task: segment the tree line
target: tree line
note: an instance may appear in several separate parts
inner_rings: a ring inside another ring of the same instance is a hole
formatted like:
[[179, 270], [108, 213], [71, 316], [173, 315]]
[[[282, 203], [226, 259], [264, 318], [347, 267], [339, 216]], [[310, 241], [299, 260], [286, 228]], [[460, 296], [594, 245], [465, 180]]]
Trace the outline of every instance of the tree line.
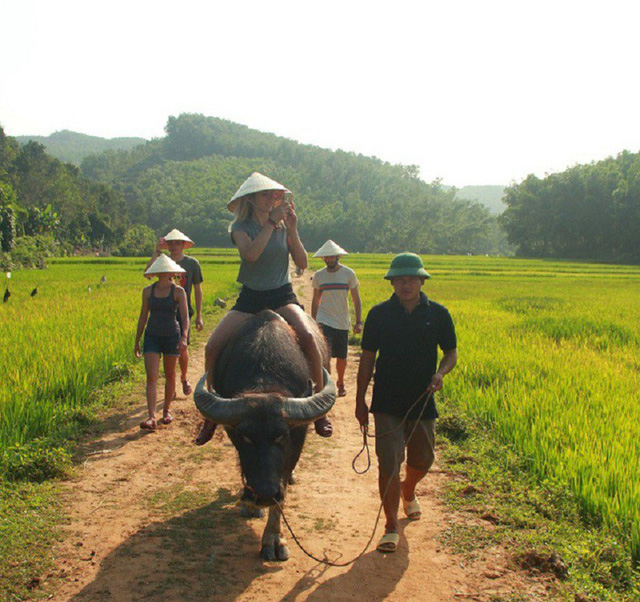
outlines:
[[522, 182], [507, 188], [504, 200], [507, 207], [499, 220], [519, 256], [584, 259], [617, 262], [636, 262], [640, 260], [640, 153], [625, 151], [616, 156], [587, 165], [579, 165], [541, 179], [531, 175]]
[[375, 158], [342, 151], [331, 151], [251, 129], [225, 120], [192, 114], [169, 118], [165, 128], [166, 136], [130, 150], [110, 151], [85, 158], [81, 167], [86, 178], [112, 186], [125, 197], [132, 222], [148, 225], [158, 233], [174, 227], [182, 228], [201, 245], [229, 245], [228, 225], [231, 218], [225, 207], [227, 201], [251, 171], [260, 171], [285, 184], [292, 190], [299, 215], [301, 235], [309, 249], [319, 246], [328, 238], [334, 238], [352, 251], [400, 251], [408, 249], [423, 253], [505, 253], [509, 248], [497, 225], [496, 219], [481, 203], [455, 200], [456, 189], [444, 189], [439, 182], [426, 183], [420, 179], [416, 166], [392, 165]]
[[46, 153], [42, 144], [30, 142], [22, 146], [0, 128], [0, 250], [3, 254], [2, 263], [11, 266], [11, 255], [18, 264], [25, 263], [17, 258], [33, 253], [54, 254], [71, 251], [77, 248], [94, 249], [108, 252], [123, 241], [131, 224], [125, 199], [122, 194], [107, 184], [91, 181], [83, 176], [77, 167], [60, 161]]

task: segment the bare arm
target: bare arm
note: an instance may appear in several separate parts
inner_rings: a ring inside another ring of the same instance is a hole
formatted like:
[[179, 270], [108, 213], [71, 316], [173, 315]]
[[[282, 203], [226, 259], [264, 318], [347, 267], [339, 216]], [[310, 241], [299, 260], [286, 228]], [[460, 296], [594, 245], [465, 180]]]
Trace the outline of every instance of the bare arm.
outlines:
[[251, 240], [247, 233], [240, 231], [236, 231], [232, 233], [232, 238], [237, 247], [242, 259], [251, 263], [258, 260], [268, 243], [278, 223], [285, 217], [285, 213], [288, 209], [288, 205], [284, 204], [270, 211], [269, 217], [269, 221], [265, 222], [255, 239]]
[[187, 347], [188, 333], [189, 333], [190, 323], [186, 293], [184, 289], [180, 287], [176, 287], [177, 298], [179, 305], [179, 312], [182, 331], [182, 335], [180, 340], [179, 347], [182, 350]]
[[275, 228], [270, 222], [267, 222], [255, 238], [252, 241], [247, 233], [240, 231], [236, 231], [232, 233], [232, 238], [238, 249], [240, 255], [243, 260], [253, 263], [258, 260], [265, 248]]
[[308, 255], [300, 239], [297, 227], [297, 216], [293, 202], [289, 202], [287, 210], [289, 210], [284, 219], [284, 224], [287, 231], [287, 244], [296, 267], [303, 270], [307, 268], [308, 264]]
[[136, 357], [141, 357], [140, 341], [146, 325], [149, 312], [148, 304], [150, 292], [150, 287], [146, 287], [142, 293], [142, 305], [137, 327], [137, 329], [134, 350]]
[[315, 321], [317, 314], [322, 294], [322, 291], [318, 289], [314, 289], [313, 294], [311, 312], [312, 317]]
[[368, 424], [368, 407], [366, 403], [366, 392], [372, 377], [375, 364], [375, 352], [363, 350], [360, 360], [357, 377], [356, 405], [355, 412], [356, 417], [361, 425], [364, 426]]
[[359, 334], [362, 330], [362, 315], [361, 311], [362, 307], [361, 301], [359, 293], [359, 288], [357, 286], [351, 289], [351, 295], [355, 313], [356, 323], [353, 328], [354, 334]]
[[196, 329], [199, 331], [203, 330], [204, 327], [201, 314], [202, 306], [203, 294], [202, 290], [201, 283], [198, 283], [193, 285], [195, 303], [196, 307], [196, 321], [195, 319]]
[[457, 350], [453, 349], [444, 352], [437, 371], [433, 376], [431, 382], [427, 388], [427, 393], [432, 393], [441, 390], [443, 387], [443, 380], [444, 376], [453, 370], [457, 362]]

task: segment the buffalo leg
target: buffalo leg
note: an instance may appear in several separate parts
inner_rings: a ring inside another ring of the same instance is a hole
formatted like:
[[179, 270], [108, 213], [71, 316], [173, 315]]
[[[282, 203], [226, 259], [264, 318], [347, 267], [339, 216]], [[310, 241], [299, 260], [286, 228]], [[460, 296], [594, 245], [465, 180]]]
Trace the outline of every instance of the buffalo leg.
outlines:
[[281, 514], [280, 509], [276, 506], [269, 507], [269, 516], [263, 533], [260, 553], [263, 558], [271, 561], [275, 560], [284, 561], [289, 559], [290, 552], [285, 539], [282, 535], [281, 530]]

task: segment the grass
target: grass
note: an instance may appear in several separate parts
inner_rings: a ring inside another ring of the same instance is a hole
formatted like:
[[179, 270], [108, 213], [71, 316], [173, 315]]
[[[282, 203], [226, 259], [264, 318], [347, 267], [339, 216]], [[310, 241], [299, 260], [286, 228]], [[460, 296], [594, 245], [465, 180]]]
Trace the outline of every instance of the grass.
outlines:
[[[424, 287], [429, 296], [449, 307], [457, 326], [460, 360], [457, 370], [446, 379], [447, 417], [439, 422], [448, 435], [451, 467], [479, 490], [471, 501], [454, 488], [449, 499], [466, 507], [482, 508], [496, 519], [484, 544], [510, 537], [524, 550], [558, 551], [567, 562], [574, 587], [595, 599], [630, 600], [637, 594], [637, 578], [633, 568], [640, 560], [640, 406], [635, 402], [640, 385], [640, 267], [479, 257], [429, 256], [424, 261], [433, 278]], [[52, 261], [49, 270], [16, 272], [10, 282], [12, 298], [0, 307], [3, 324], [0, 342], [6, 351], [0, 366], [0, 439], [4, 554], [14, 554], [9, 572], [4, 571], [2, 591], [26, 592], [33, 566], [44, 566], [55, 511], [48, 502], [56, 497], [46, 478], [65, 474], [75, 438], [95, 427], [95, 415], [106, 399], [99, 392], [107, 383], [130, 378], [135, 365], [132, 352], [145, 260], [90, 258], [68, 258]], [[205, 307], [211, 308], [215, 297], [229, 297], [236, 289], [237, 251], [202, 249], [193, 254], [201, 260], [205, 277]], [[364, 312], [393, 292], [383, 277], [392, 256], [353, 254], [343, 260], [358, 273]], [[33, 537], [44, 544], [36, 551], [23, 518], [31, 503], [42, 510], [43, 525], [34, 524]], [[192, 502], [189, 492], [177, 492], [170, 504], [188, 509]], [[458, 531], [453, 539], [465, 543], [465, 535]], [[40, 486], [24, 479], [44, 480]], [[312, 267], [323, 267], [320, 261], [312, 260]], [[467, 455], [475, 461], [456, 461]], [[37, 284], [38, 295], [28, 295]]]

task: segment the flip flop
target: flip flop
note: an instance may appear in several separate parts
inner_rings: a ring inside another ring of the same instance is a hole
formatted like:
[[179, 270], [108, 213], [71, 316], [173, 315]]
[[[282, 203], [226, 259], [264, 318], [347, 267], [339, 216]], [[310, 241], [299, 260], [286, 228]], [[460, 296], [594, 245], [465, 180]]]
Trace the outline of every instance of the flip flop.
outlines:
[[411, 501], [406, 500], [402, 495], [402, 500], [404, 511], [408, 519], [413, 520], [419, 520], [421, 517], [421, 508], [417, 496]]
[[140, 429], [145, 430], [155, 430], [156, 428], [156, 421], [152, 419], [148, 419], [140, 423]]
[[400, 535], [397, 533], [385, 533], [379, 541], [376, 548], [378, 552], [385, 553], [392, 553], [396, 551], [399, 543]]
[[338, 384], [338, 391], [337, 393], [338, 397], [343, 397], [347, 395], [346, 390], [344, 384], [340, 384], [339, 386]]
[[168, 412], [163, 415], [162, 422], [164, 425], [168, 425], [172, 423], [174, 419], [170, 412]]
[[180, 381], [182, 382], [182, 386], [183, 394], [186, 395], [190, 395], [192, 392], [192, 388], [190, 384], [187, 380], [183, 380], [185, 381]]

